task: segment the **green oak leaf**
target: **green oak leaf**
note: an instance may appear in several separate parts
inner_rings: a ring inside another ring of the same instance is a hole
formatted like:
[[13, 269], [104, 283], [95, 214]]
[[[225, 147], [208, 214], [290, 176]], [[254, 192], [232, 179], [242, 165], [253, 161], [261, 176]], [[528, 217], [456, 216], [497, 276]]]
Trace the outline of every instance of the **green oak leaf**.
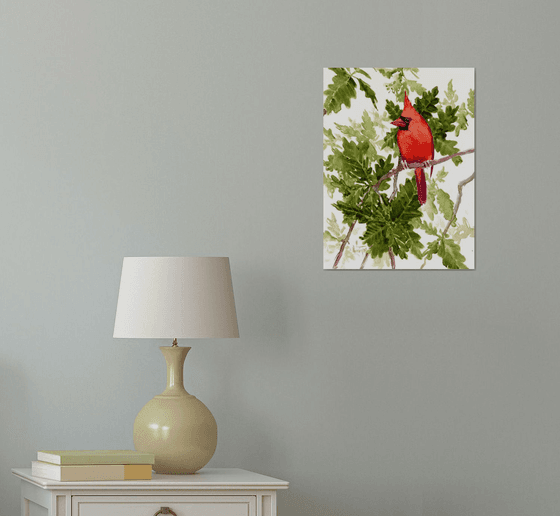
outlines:
[[442, 258], [442, 262], [444, 266], [450, 269], [465, 269], [469, 268], [465, 264], [466, 259], [461, 253], [460, 246], [451, 239], [445, 236], [440, 242], [437, 254]]
[[357, 180], [366, 181], [371, 177], [372, 172], [367, 154], [370, 145], [367, 141], [358, 143], [344, 138], [342, 141], [343, 147], [342, 151], [335, 149], [332, 156], [332, 165], [334, 169], [352, 176]]
[[391, 100], [387, 100], [385, 108], [391, 119], [391, 121], [395, 120], [399, 118], [402, 112], [402, 108], [399, 104], [395, 103], [394, 104]]
[[354, 68], [355, 72], [361, 74], [365, 76], [369, 79], [371, 79], [371, 76], [366, 72], [362, 69], [360, 68]]
[[415, 183], [411, 179], [407, 179], [403, 185], [401, 185], [397, 193], [390, 206], [390, 219], [394, 222], [407, 222], [422, 215], [420, 211], [420, 202], [419, 204]]
[[426, 202], [423, 206], [422, 209], [425, 214], [428, 215], [429, 219], [433, 221], [436, 214], [438, 214], [438, 210], [435, 197], [438, 190], [437, 186], [436, 179], [427, 179], [427, 197]]
[[[403, 82], [409, 93], [414, 92], [420, 95], [422, 95], [426, 90], [418, 81], [412, 80], [406, 80], [406, 78]], [[403, 102], [404, 100], [404, 95], [403, 97]]]
[[333, 149], [336, 148], [341, 148], [340, 147], [338, 142], [340, 138], [334, 135], [332, 129], [323, 129], [323, 135], [324, 133], [323, 142], [323, 150], [330, 146], [332, 150]]
[[469, 113], [469, 114], [473, 119], [475, 116], [475, 107], [474, 90], [470, 89], [468, 96], [467, 103], [467, 109]]
[[398, 192], [390, 205], [388, 215], [385, 219], [385, 237], [389, 246], [393, 248], [394, 254], [405, 260], [410, 250], [414, 255], [420, 257], [422, 254], [421, 249], [423, 246], [420, 241], [420, 237], [414, 230], [414, 222], [421, 217], [420, 206], [417, 196], [415, 184], [411, 179], [407, 179], [403, 185], [399, 188]]
[[342, 201], [338, 201], [331, 205], [343, 214], [343, 222], [347, 224], [352, 222], [356, 220], [361, 223], [365, 223], [370, 219], [370, 214], [366, 212], [363, 206], [359, 206], [355, 203]]
[[366, 225], [366, 229], [361, 238], [368, 247], [372, 258], [382, 257], [386, 253], [387, 253], [390, 247], [386, 236], [386, 228], [384, 219], [380, 219], [372, 218]]
[[396, 128], [391, 130], [384, 136], [382, 149], [387, 148], [395, 150], [398, 150], [397, 137], [397, 135], [398, 129]]
[[425, 221], [421, 221], [418, 227], [418, 228], [423, 230], [429, 235], [433, 236], [437, 236], [438, 234], [438, 229], [432, 224]]
[[358, 77], [358, 82], [360, 86], [360, 89], [364, 92], [365, 96], [371, 100], [374, 106], [375, 109], [376, 107], [377, 99], [376, 95], [374, 91], [366, 82], [359, 78]]
[[353, 125], [346, 125], [340, 124], [335, 122], [335, 127], [344, 135], [353, 138], [359, 139], [361, 135], [361, 131], [360, 130], [357, 126]]
[[468, 123], [467, 118], [468, 112], [465, 106], [465, 103], [462, 103], [457, 113], [457, 125], [455, 131], [455, 136], [458, 136], [461, 130], [466, 130], [468, 127]]
[[451, 236], [456, 243], [459, 243], [463, 239], [470, 237], [474, 238], [475, 234], [475, 228], [471, 227], [467, 219], [463, 218], [461, 223], [457, 224], [457, 228], [452, 228], [450, 232]]
[[[449, 140], [444, 140], [435, 140], [434, 143], [435, 150], [443, 156], [455, 154], [460, 151], [457, 146], [457, 141]], [[461, 156], [457, 156], [451, 159], [456, 166], [462, 162]]]
[[336, 189], [336, 184], [333, 180], [334, 176], [327, 175], [323, 173], [323, 182], [327, 189], [328, 196], [332, 198]]
[[439, 244], [439, 240], [435, 240], [433, 241], [428, 243], [427, 246], [426, 250], [423, 255], [427, 260], [431, 260], [434, 254], [437, 254], [440, 246]]
[[444, 134], [455, 130], [455, 125], [454, 125], [457, 120], [457, 115], [458, 107], [447, 106], [445, 110], [439, 109], [437, 111], [437, 118], [434, 122], [437, 134], [445, 135]]
[[418, 69], [410, 68], [396, 68], [394, 69], [375, 69], [387, 78], [392, 80], [392, 82], [386, 83], [385, 86], [387, 90], [393, 92], [399, 102], [403, 102], [405, 92], [415, 92], [420, 95], [425, 92], [425, 88], [417, 81], [413, 79], [408, 79], [404, 72], [411, 73], [418, 79], [417, 73]]
[[447, 192], [441, 189], [438, 189], [436, 195], [437, 202], [439, 206], [441, 212], [446, 220], [450, 221], [453, 216], [453, 212], [454, 204]]
[[439, 102], [438, 94], [439, 90], [437, 86], [430, 91], [427, 90], [423, 92], [422, 96], [415, 99], [414, 104], [415, 109], [423, 116], [426, 121], [432, 118], [433, 114], [438, 111], [437, 106]]
[[446, 98], [442, 100], [442, 105], [444, 106], [448, 106], [455, 107], [456, 104], [458, 100], [458, 96], [454, 89], [453, 88], [452, 80], [450, 80], [448, 84], [447, 91], [446, 89], [445, 94]]
[[391, 266], [390, 257], [388, 253], [385, 253], [383, 256], [379, 257], [372, 258], [372, 267], [380, 269], [386, 268], [390, 268]]
[[388, 228], [388, 239], [395, 255], [403, 259], [408, 259], [408, 252], [412, 252], [416, 257], [421, 258], [423, 245], [420, 241], [421, 237], [415, 232], [410, 224], [398, 224]]
[[342, 229], [337, 223], [335, 215], [331, 213], [331, 216], [327, 218], [327, 222], [328, 232], [335, 240], [340, 241], [344, 239], [344, 235]]
[[371, 141], [375, 142], [377, 135], [375, 129], [375, 124], [366, 110], [363, 111], [362, 118], [362, 122], [361, 126], [362, 130], [362, 134]]
[[436, 174], [435, 180], [438, 181], [442, 181], [447, 177], [448, 173], [445, 169], [445, 167], [442, 167]]
[[416, 258], [421, 259], [423, 255], [423, 249], [424, 245], [420, 241], [420, 236], [414, 232], [410, 232], [410, 240], [409, 238], [410, 246], [410, 251]]
[[[392, 157], [390, 154], [386, 159], [378, 158], [378, 159], [374, 166], [374, 171], [375, 181], [377, 182], [385, 175], [391, 171], [395, 167], [392, 161]], [[379, 187], [379, 191], [384, 191], [390, 189], [390, 178], [384, 180]]]
[[334, 112], [337, 113], [341, 110], [342, 106], [350, 107], [351, 103], [351, 99], [356, 98], [356, 82], [344, 69], [340, 68], [332, 69], [336, 74], [333, 78], [333, 82], [328, 86], [324, 93], [326, 97], [324, 104], [324, 108], [327, 114]]
[[394, 167], [392, 160], [392, 156], [389, 155], [386, 159], [380, 158], [378, 159], [374, 166], [375, 174], [375, 178], [378, 180], [383, 176], [391, 171]]
[[393, 76], [392, 75], [398, 71], [398, 69], [393, 69], [379, 68], [374, 69], [385, 77], [389, 79]]

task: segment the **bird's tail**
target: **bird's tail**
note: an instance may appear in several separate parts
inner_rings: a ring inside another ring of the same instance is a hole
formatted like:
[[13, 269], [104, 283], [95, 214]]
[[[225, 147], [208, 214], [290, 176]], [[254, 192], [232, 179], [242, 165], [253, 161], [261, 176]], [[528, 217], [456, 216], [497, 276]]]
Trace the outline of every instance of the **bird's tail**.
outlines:
[[416, 168], [415, 171], [415, 175], [418, 195], [418, 199], [421, 205], [425, 203], [427, 199], [427, 194], [426, 179], [424, 171], [422, 168]]

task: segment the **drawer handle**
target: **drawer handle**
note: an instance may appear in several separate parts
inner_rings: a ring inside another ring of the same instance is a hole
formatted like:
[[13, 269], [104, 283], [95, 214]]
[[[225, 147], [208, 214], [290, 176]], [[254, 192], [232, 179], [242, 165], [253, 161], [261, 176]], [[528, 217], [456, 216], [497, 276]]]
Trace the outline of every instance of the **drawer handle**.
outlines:
[[173, 516], [177, 516], [175, 512], [173, 511], [168, 507], [161, 507], [160, 510], [155, 513], [154, 516], [158, 516], [160, 514], [168, 515], [169, 514]]

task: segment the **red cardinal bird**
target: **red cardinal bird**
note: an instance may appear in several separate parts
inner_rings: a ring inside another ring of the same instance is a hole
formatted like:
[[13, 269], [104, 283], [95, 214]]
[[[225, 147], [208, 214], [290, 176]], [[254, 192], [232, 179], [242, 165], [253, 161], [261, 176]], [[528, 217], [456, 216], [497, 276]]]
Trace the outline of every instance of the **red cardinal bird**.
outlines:
[[[405, 91], [404, 104], [404, 108], [399, 118], [391, 123], [399, 128], [397, 135], [397, 141], [402, 160], [406, 163], [418, 163], [432, 160], [434, 156], [434, 149], [433, 138], [430, 127], [425, 120], [414, 108], [410, 102]], [[415, 172], [419, 203], [425, 204], [427, 194], [425, 174], [423, 168], [416, 168]], [[432, 165], [430, 175], [433, 171]]]

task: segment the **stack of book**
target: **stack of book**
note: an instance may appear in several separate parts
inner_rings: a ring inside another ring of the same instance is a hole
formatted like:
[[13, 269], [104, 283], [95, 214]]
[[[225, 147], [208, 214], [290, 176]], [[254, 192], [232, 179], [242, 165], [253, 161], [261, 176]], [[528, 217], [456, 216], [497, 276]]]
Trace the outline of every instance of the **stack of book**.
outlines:
[[37, 452], [37, 461], [32, 461], [32, 475], [58, 481], [134, 480], [150, 480], [152, 475], [152, 466], [156, 460], [153, 454], [129, 450], [51, 450]]

